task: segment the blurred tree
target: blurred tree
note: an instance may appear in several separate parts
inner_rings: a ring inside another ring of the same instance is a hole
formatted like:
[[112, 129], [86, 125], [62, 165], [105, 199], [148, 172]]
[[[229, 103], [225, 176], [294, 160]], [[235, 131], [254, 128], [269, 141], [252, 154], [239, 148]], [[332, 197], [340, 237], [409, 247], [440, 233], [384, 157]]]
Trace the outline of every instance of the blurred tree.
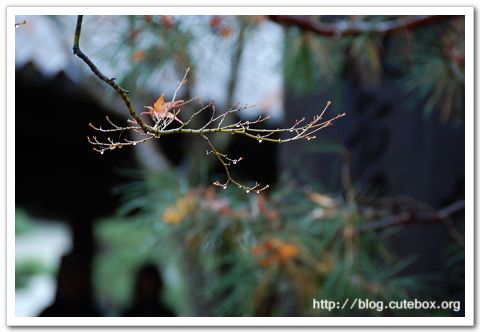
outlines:
[[[135, 181], [119, 189], [124, 193], [124, 203], [118, 215], [102, 220], [97, 228], [97, 237], [103, 249], [97, 257], [95, 285], [100, 301], [113, 308], [113, 316], [129, 303], [128, 293], [133, 283], [132, 276], [137, 266], [153, 261], [160, 265], [164, 271], [166, 291], [165, 300], [179, 316], [235, 316], [400, 315], [426, 315], [424, 311], [391, 310], [387, 312], [352, 310], [336, 310], [332, 311], [312, 310], [312, 298], [342, 301], [346, 298], [366, 298], [385, 301], [418, 298], [426, 299], [434, 296], [425, 276], [400, 273], [414, 261], [414, 255], [400, 260], [388, 249], [387, 241], [394, 233], [391, 229], [402, 224], [442, 222], [452, 214], [462, 209], [462, 204], [458, 203], [438, 212], [405, 210], [399, 212], [394, 200], [383, 202], [382, 207], [372, 206], [376, 201], [359, 205], [343, 200], [341, 196], [327, 195], [313, 188], [283, 185], [281, 190], [273, 190], [269, 197], [263, 194], [248, 197], [241, 192], [218, 190], [214, 187], [193, 187], [184, 179], [176, 178], [172, 173], [154, 174], [136, 172]], [[458, 267], [459, 253], [450, 256], [449, 262]]]
[[[100, 153], [140, 143], [172, 133], [195, 133], [205, 138], [210, 149], [206, 151], [217, 158], [227, 175], [227, 182], [213, 182], [219, 188], [232, 182], [248, 193], [265, 189], [257, 184], [249, 186], [238, 183], [229, 173], [229, 164], [236, 164], [240, 159], [231, 159], [217, 150], [214, 144], [228, 145], [205, 136], [215, 132], [239, 134], [258, 141], [284, 142], [297, 139], [313, 139], [310, 133], [330, 125], [333, 120], [319, 123], [324, 111], [307, 124], [299, 123], [283, 129], [260, 128], [253, 126], [267, 118], [251, 121], [235, 117], [229, 122], [226, 115], [236, 115], [242, 108], [232, 102], [244, 44], [255, 34], [251, 31], [265, 19], [284, 25], [284, 75], [286, 98], [296, 98], [295, 112], [309, 94], [322, 93], [348, 104], [350, 87], [373, 91], [386, 81], [398, 89], [398, 96], [413, 102], [412, 110], [422, 106], [423, 113], [444, 121], [462, 122], [464, 97], [464, 34], [462, 17], [448, 16], [327, 16], [309, 17], [273, 16], [267, 18], [213, 17], [204, 22], [203, 29], [223, 40], [234, 37], [230, 76], [223, 115], [203, 112], [215, 110], [214, 104], [192, 98], [192, 87], [184, 75], [177, 87], [169, 104], [182, 100], [201, 105], [190, 110], [181, 121], [198, 129], [180, 126], [167, 128], [180, 113], [175, 107], [165, 109], [166, 101], [158, 98], [151, 114], [155, 122], [151, 125], [135, 112], [129, 96], [141, 92], [134, 83], [144, 79], [143, 73], [164, 78], [163, 73], [173, 72], [172, 77], [182, 77], [184, 67], [191, 67], [194, 80], [200, 79], [193, 59], [196, 52], [194, 29], [179, 17], [164, 16], [154, 17], [129, 17], [128, 31], [122, 34], [125, 40], [112, 49], [119, 58], [116, 68], [127, 71], [116, 80], [104, 76], [79, 47], [81, 18], [78, 25], [74, 50], [101, 80], [107, 83], [121, 96], [129, 111], [130, 126], [118, 125], [107, 119], [111, 127], [107, 129], [91, 125], [96, 130], [106, 134], [132, 131], [141, 136], [125, 139], [89, 140]], [[128, 194], [125, 210], [135, 207], [133, 219], [158, 230], [152, 242], [162, 241], [162, 247], [171, 249], [170, 256], [159, 258], [164, 265], [178, 264], [188, 277], [185, 287], [202, 291], [189, 299], [184, 293], [176, 308], [186, 314], [247, 315], [299, 315], [312, 314], [307, 300], [316, 295], [326, 298], [341, 299], [346, 296], [357, 297], [402, 298], [414, 294], [419, 281], [397, 275], [410, 261], [395, 260], [377, 231], [385, 225], [446, 221], [450, 215], [443, 216], [416, 202], [394, 203], [383, 209], [372, 209], [358, 194], [347, 168], [342, 168], [342, 182], [347, 192], [343, 201], [309, 190], [308, 199], [320, 207], [304, 206], [305, 193], [279, 193], [279, 198], [268, 207], [260, 193], [249, 203], [238, 196], [219, 198], [207, 188], [176, 191], [161, 181], [141, 194]], [[368, 148], [363, 157], [371, 161], [384, 150], [387, 140], [381, 135], [375, 136], [366, 125], [352, 144], [363, 144]], [[184, 157], [187, 172], [192, 172], [205, 152], [195, 140], [186, 142]], [[120, 58], [126, 54], [137, 65], [128, 66]], [[351, 161], [349, 151], [340, 149], [343, 160]], [[399, 206], [407, 210], [408, 217], [396, 211]], [[176, 99], [182, 85], [187, 91]], [[158, 90], [167, 91], [168, 81]], [[130, 94], [120, 86], [131, 86]], [[370, 140], [358, 139], [364, 133]], [[195, 30], [203, 31], [201, 25], [195, 25]], [[217, 122], [219, 127], [206, 127]], [[461, 203], [452, 213], [462, 209]], [[457, 243], [462, 245], [461, 233]]]

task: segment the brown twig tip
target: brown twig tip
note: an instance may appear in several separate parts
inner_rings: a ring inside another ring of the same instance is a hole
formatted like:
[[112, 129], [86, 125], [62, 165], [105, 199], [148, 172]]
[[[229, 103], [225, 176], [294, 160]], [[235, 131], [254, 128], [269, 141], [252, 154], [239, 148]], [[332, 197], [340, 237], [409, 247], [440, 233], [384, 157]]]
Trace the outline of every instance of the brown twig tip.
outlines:
[[24, 20], [23, 21], [15, 23], [15, 27], [16, 29], [23, 25], [25, 25], [27, 22], [28, 21]]
[[[310, 122], [305, 123], [305, 118], [296, 121], [291, 127], [272, 129], [259, 128], [259, 125], [271, 118], [271, 115], [261, 115], [254, 120], [229, 121], [233, 116], [253, 107], [248, 105], [241, 106], [238, 102], [221, 113], [217, 112], [214, 99], [204, 106], [198, 96], [186, 101], [177, 100], [177, 96], [183, 85], [185, 85], [190, 68], [186, 66], [184, 76], [178, 83], [172, 97], [169, 101], [165, 101], [165, 94], [161, 94], [152, 106], [146, 106], [148, 111], [137, 115], [127, 94], [113, 79], [108, 79], [79, 48], [82, 17], [78, 17], [74, 41], [74, 53], [84, 61], [96, 76], [114, 88], [123, 100], [132, 118], [127, 120], [128, 125], [121, 125], [115, 123], [106, 115], [107, 128], [98, 127], [91, 123], [88, 125], [95, 131], [108, 135], [106, 139], [98, 140], [96, 136], [86, 137], [94, 150], [102, 154], [110, 150], [115, 150], [127, 146], [134, 146], [165, 135], [174, 134], [192, 134], [202, 136], [211, 149], [206, 152], [215, 156], [224, 168], [227, 179], [224, 183], [216, 181], [212, 184], [226, 189], [231, 182], [247, 193], [252, 192], [258, 193], [269, 188], [269, 185], [262, 185], [258, 182], [253, 186], [248, 186], [240, 183], [230, 176], [229, 166], [238, 164], [244, 157], [234, 159], [218, 151], [212, 143], [208, 136], [217, 133], [242, 135], [258, 142], [284, 143], [304, 139], [309, 141], [316, 138], [315, 133], [331, 125], [337, 120], [345, 115], [345, 113], [339, 114], [327, 120], [323, 118], [332, 101], [328, 101], [319, 115], [315, 115]], [[196, 128], [190, 126], [199, 113], [210, 112], [203, 124]], [[140, 139], [132, 140], [122, 137], [124, 132], [133, 132], [140, 135]], [[181, 112], [184, 107], [189, 107], [195, 109], [186, 120]], [[149, 115], [153, 124], [149, 124], [142, 119], [142, 115]]]

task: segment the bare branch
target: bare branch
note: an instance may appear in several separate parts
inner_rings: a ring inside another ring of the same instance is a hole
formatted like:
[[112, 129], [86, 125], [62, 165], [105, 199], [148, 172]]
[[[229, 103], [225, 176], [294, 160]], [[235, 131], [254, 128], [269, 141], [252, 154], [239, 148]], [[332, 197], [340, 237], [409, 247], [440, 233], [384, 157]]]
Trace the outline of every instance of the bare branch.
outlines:
[[[108, 136], [100, 141], [96, 136], [86, 137], [94, 150], [102, 154], [110, 150], [114, 150], [147, 142], [152, 139], [171, 134], [192, 134], [201, 136], [206, 140], [211, 150], [207, 154], [213, 153], [224, 168], [227, 178], [226, 182], [222, 183], [215, 181], [215, 185], [226, 188], [230, 182], [247, 192], [258, 192], [268, 189], [268, 185], [261, 186], [258, 182], [253, 186], [247, 186], [236, 181], [230, 176], [229, 166], [242, 160], [244, 158], [233, 159], [221, 153], [216, 149], [208, 135], [217, 133], [242, 135], [254, 139], [259, 143], [266, 141], [274, 143], [281, 143], [304, 139], [308, 140], [315, 139], [314, 133], [329, 126], [336, 120], [342, 117], [346, 114], [344, 112], [324, 121], [323, 117], [331, 103], [329, 100], [319, 114], [314, 116], [310, 122], [306, 123], [305, 118], [296, 121], [291, 127], [272, 129], [256, 128], [256, 126], [270, 119], [271, 115], [261, 116], [254, 120], [241, 120], [231, 123], [232, 116], [254, 106], [241, 106], [237, 103], [218, 115], [213, 99], [207, 105], [203, 105], [198, 97], [185, 101], [177, 99], [177, 95], [181, 88], [187, 81], [189, 68], [186, 68], [185, 73], [174, 92], [170, 101], [165, 101], [163, 93], [152, 106], [145, 106], [149, 112], [136, 113], [125, 90], [115, 83], [114, 79], [108, 79], [79, 48], [79, 42], [81, 30], [82, 16], [78, 16], [75, 34], [73, 52], [84, 61], [96, 76], [114, 88], [117, 93], [122, 97], [132, 118], [127, 120], [128, 125], [124, 126], [114, 123], [107, 117], [108, 128], [88, 124], [92, 129], [103, 134], [119, 136], [115, 138]], [[211, 115], [208, 120], [197, 128], [190, 127], [193, 119], [201, 113], [211, 108]], [[198, 103], [200, 107], [192, 113], [185, 122], [180, 119], [182, 107], [191, 106]], [[121, 139], [123, 132], [134, 131], [144, 137], [136, 140]], [[140, 117], [147, 114], [153, 122], [151, 126]], [[285, 137], [280, 137], [281, 133]]]

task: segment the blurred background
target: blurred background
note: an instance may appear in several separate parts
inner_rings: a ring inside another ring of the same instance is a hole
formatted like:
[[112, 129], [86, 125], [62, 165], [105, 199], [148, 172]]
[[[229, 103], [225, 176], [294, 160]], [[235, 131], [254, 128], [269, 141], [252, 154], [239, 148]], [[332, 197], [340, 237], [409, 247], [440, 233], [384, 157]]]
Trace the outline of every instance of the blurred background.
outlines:
[[[239, 114], [235, 121], [254, 119], [263, 114], [272, 114], [266, 128], [290, 127], [296, 120], [320, 113], [328, 100], [332, 101], [327, 118], [343, 112], [347, 115], [317, 134], [316, 140], [280, 144], [260, 143], [240, 135], [211, 136], [219, 150], [244, 159], [229, 169], [234, 177], [248, 183], [269, 183], [270, 189], [257, 195], [229, 186], [227, 190], [211, 185], [214, 180], [224, 180], [225, 173], [214, 157], [204, 154], [208, 147], [202, 138], [188, 135], [168, 135], [147, 143], [99, 155], [85, 138], [97, 134], [88, 124], [106, 125], [105, 115], [118, 123], [126, 123], [129, 114], [119, 96], [72, 53], [76, 16], [17, 16], [15, 98], [16, 164], [15, 287], [17, 316], [399, 316], [463, 316], [464, 282], [464, 17], [442, 16], [86, 16], [83, 21], [80, 46], [101, 71], [127, 89], [137, 111], [154, 102], [163, 92], [169, 100], [188, 66], [192, 71], [179, 94], [180, 100], [198, 96], [204, 104], [214, 99], [218, 110], [225, 110], [236, 102], [256, 106]], [[313, 298], [343, 301], [346, 297], [382, 300], [410, 299], [462, 301], [461, 310], [383, 311], [370, 310], [328, 311], [312, 310]]]

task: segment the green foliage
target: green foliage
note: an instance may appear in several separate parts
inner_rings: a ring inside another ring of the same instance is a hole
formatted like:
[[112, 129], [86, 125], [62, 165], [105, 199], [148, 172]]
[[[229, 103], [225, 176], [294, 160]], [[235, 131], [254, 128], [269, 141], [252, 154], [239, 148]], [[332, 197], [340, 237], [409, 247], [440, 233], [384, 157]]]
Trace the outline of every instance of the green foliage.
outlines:
[[295, 29], [289, 29], [285, 31], [285, 39], [283, 59], [284, 59], [284, 81], [287, 89], [293, 89], [294, 92], [300, 95], [304, 95], [318, 91], [319, 86], [323, 89], [327, 89], [331, 92], [338, 92], [341, 88], [338, 78], [345, 65], [343, 56], [338, 56], [344, 51], [347, 44], [343, 41], [333, 40], [329, 38], [319, 37], [309, 33], [302, 33]]
[[[241, 191], [206, 188], [192, 188], [173, 173], [164, 173], [159, 175], [149, 174], [120, 189], [127, 197], [119, 215], [100, 222], [95, 232], [103, 250], [96, 260], [95, 284], [101, 301], [117, 308], [116, 315], [126, 305], [131, 294], [134, 272], [142, 263], [155, 261], [162, 269], [166, 286], [166, 302], [180, 315], [246, 316], [263, 315], [378, 315], [378, 312], [327, 312], [310, 309], [313, 297], [341, 300], [347, 297], [361, 297], [380, 300], [402, 299], [419, 294], [421, 281], [412, 276], [397, 276], [411, 260], [399, 261], [391, 255], [379, 233], [358, 231], [355, 227], [365, 221], [356, 205], [328, 195], [293, 187], [272, 193], [270, 197], [254, 194], [247, 195]], [[398, 311], [387, 314], [407, 314]]]
[[30, 218], [25, 210], [16, 207], [15, 212], [15, 235], [19, 235], [24, 234], [30, 229], [31, 225], [31, 223]]
[[32, 259], [27, 260], [16, 262], [15, 267], [15, 288], [19, 289], [23, 288], [27, 286], [30, 279], [34, 276], [41, 274], [52, 274], [52, 270], [40, 261]]
[[349, 52], [346, 54], [351, 62], [353, 62], [353, 67], [359, 78], [361, 83], [365, 86], [375, 86], [381, 83], [382, 73], [382, 56], [381, 52], [382, 48], [382, 44], [380, 36], [373, 34], [363, 34], [353, 38], [348, 38]]
[[451, 244], [447, 249], [445, 254], [446, 258], [445, 262], [447, 267], [452, 273], [452, 277], [459, 281], [460, 288], [464, 288], [465, 280], [465, 246], [457, 244]]
[[[51, 274], [53, 271], [46, 265], [42, 261], [35, 259], [24, 259], [15, 262], [15, 288], [19, 289], [27, 286], [29, 282], [32, 277], [37, 275], [46, 273]], [[21, 236], [29, 232], [32, 226], [31, 218], [24, 209], [16, 208], [15, 211], [15, 236]]]
[[422, 29], [412, 36], [411, 41], [412, 50], [409, 56], [393, 56], [391, 60], [402, 69], [402, 75], [397, 84], [400, 90], [410, 98], [409, 106], [414, 109], [415, 105], [420, 105], [427, 116], [438, 112], [440, 119], [445, 121], [451, 119], [462, 120], [464, 111], [464, 35], [463, 20], [450, 22], [439, 27], [442, 32], [440, 37], [428, 30]]

